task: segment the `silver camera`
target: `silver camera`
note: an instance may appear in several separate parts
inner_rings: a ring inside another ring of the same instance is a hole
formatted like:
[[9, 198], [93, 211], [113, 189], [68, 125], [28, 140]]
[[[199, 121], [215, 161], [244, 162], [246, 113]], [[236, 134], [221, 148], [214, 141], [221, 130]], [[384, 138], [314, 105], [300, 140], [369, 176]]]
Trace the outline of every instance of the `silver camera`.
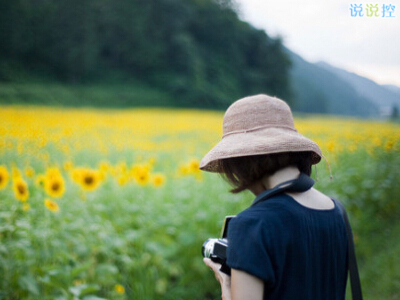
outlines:
[[223, 264], [226, 262], [226, 253], [228, 245], [228, 243], [227, 239], [222, 239], [210, 238], [205, 241], [203, 245], [202, 250], [203, 257], [205, 257], [209, 258], [213, 261], [218, 263]]
[[202, 253], [203, 257], [209, 258], [213, 261], [217, 263], [221, 264], [221, 271], [229, 275], [230, 275], [230, 268], [226, 265], [227, 253], [228, 244], [227, 235], [228, 226], [229, 222], [234, 216], [226, 216], [224, 222], [221, 234], [221, 238], [210, 238], [206, 240], [203, 244], [202, 249]]

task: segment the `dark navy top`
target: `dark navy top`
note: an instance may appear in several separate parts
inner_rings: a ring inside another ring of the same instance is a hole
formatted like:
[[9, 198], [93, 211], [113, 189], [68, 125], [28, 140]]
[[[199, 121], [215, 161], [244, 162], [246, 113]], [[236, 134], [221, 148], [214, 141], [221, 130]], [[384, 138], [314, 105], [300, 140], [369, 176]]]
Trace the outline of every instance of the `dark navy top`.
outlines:
[[243, 211], [230, 221], [228, 229], [228, 242], [227, 263], [231, 268], [244, 271], [263, 280], [264, 284], [264, 299], [295, 300], [344, 300], [347, 278], [347, 237], [345, 224], [339, 208], [335, 201], [335, 208], [327, 210], [318, 210], [305, 207], [286, 194], [280, 194], [262, 202]]

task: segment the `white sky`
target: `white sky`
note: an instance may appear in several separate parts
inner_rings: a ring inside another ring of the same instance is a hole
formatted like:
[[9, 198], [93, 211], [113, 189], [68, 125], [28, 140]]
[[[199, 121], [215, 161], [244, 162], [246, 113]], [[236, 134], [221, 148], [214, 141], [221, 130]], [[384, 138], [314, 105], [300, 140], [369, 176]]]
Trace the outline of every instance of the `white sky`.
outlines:
[[[359, 0], [357, 2], [337, 0], [308, 0], [304, 1], [286, 0], [234, 0], [239, 5], [240, 17], [245, 21], [251, 23], [255, 28], [264, 29], [270, 37], [282, 36], [284, 45], [310, 62], [324, 61], [334, 66], [345, 69], [371, 79], [380, 84], [394, 84], [400, 87], [400, 0], [369, 1]], [[362, 4], [364, 16], [351, 17], [350, 4]], [[367, 4], [378, 4], [378, 11], [379, 17], [367, 17]], [[382, 4], [395, 6], [393, 17], [382, 17]]]

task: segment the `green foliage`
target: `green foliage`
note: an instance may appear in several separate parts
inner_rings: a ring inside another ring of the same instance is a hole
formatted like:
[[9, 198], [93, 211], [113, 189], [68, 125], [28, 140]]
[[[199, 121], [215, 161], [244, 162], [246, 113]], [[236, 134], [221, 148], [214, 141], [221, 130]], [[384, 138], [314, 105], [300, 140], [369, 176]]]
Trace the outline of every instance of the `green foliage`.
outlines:
[[[215, 185], [213, 177], [207, 177], [203, 183], [194, 178], [168, 179], [171, 183], [161, 188], [133, 186], [122, 188], [115, 182], [109, 181], [102, 188], [83, 197], [77, 190], [68, 192], [59, 204], [61, 208], [59, 213], [48, 212], [43, 204], [43, 194], [35, 187], [31, 188], [30, 210], [26, 212], [22, 211], [21, 206], [7, 191], [0, 191], [2, 199], [2, 207], [0, 215], [0, 272], [2, 276], [0, 282], [0, 299], [87, 299], [130, 299], [186, 299], [189, 294], [191, 299], [204, 299], [206, 294], [209, 300], [212, 294], [217, 298], [218, 292], [213, 278], [203, 263], [201, 257], [201, 244], [209, 237], [214, 236], [219, 232], [223, 216], [227, 209], [233, 212], [238, 210], [238, 198], [233, 196], [233, 201], [227, 197], [220, 199], [224, 209], [209, 206], [215, 201], [214, 196], [222, 193], [227, 188], [221, 183]], [[125, 294], [117, 294], [113, 288], [117, 283], [125, 287]], [[208, 197], [204, 196], [206, 185]]]
[[129, 107], [133, 105], [150, 107], [157, 106], [172, 106], [174, 102], [170, 94], [160, 89], [155, 88], [143, 83], [137, 82], [132, 80], [128, 83], [104, 83], [80, 84], [49, 82], [45, 83], [32, 81], [27, 83], [23, 82], [12, 82], [0, 83], [0, 104], [7, 104], [47, 105], [54, 106], [71, 106], [78, 107], [83, 106], [106, 107]]
[[[11, 180], [0, 189], [0, 299], [7, 300], [146, 299], [220, 299], [219, 285], [210, 271], [202, 262], [200, 249], [206, 238], [218, 237], [224, 216], [236, 214], [251, 204], [253, 197], [249, 192], [238, 195], [229, 194], [227, 185], [215, 174], [198, 175], [198, 160], [190, 163], [191, 173], [180, 164], [189, 157], [200, 157], [219, 136], [211, 117], [203, 119], [197, 114], [175, 111], [160, 110], [157, 114], [132, 114], [122, 111], [113, 118], [113, 110], [81, 114], [73, 108], [73, 114], [56, 113], [57, 109], [49, 109], [47, 114], [39, 113], [43, 108], [23, 112], [20, 106], [2, 113], [5, 120], [0, 155], [0, 165], [6, 165], [11, 177], [16, 173], [13, 165], [21, 170], [29, 190], [28, 209], [14, 197]], [[354, 233], [365, 299], [398, 299], [400, 287], [399, 257], [400, 211], [399, 199], [400, 159], [396, 123], [379, 128], [378, 123], [373, 123], [378, 134], [362, 130], [356, 148], [352, 143], [355, 136], [349, 132], [343, 132], [343, 146], [335, 145], [336, 138], [329, 131], [332, 126], [338, 127], [333, 132], [342, 132], [347, 126], [338, 122], [325, 127], [319, 120], [313, 128], [331, 162], [334, 180], [329, 181], [329, 173], [323, 161], [318, 167], [316, 188], [342, 201], [348, 209]], [[28, 171], [31, 166], [37, 176], [54, 166], [59, 167], [65, 180], [65, 193], [55, 201], [61, 209], [56, 213], [47, 209], [44, 204], [47, 194]], [[83, 166], [100, 167], [99, 162], [106, 162], [105, 180], [95, 191], [84, 191], [72, 179], [71, 168]], [[153, 157], [152, 168], [166, 176], [162, 185], [141, 185], [136, 181], [120, 182], [120, 176], [131, 176], [129, 167]], [[353, 127], [368, 126], [367, 122], [356, 122]], [[171, 140], [172, 144], [165, 147], [162, 142]], [[220, 120], [222, 113], [215, 113], [216, 120]], [[131, 139], [143, 145], [131, 145]], [[200, 113], [204, 117], [214, 112]], [[107, 147], [102, 149], [103, 140]]]
[[[0, 191], [2, 204], [0, 214], [0, 299], [74, 299], [219, 299], [219, 286], [212, 274], [202, 263], [200, 249], [205, 239], [218, 236], [224, 216], [237, 213], [248, 206], [253, 198], [250, 194], [230, 195], [226, 184], [214, 174], [206, 174], [202, 180], [191, 177], [172, 177], [176, 163], [168, 157], [164, 157], [165, 171], [168, 175], [167, 184], [157, 189], [150, 186], [129, 185], [123, 188], [110, 179], [99, 189], [84, 196], [78, 189], [68, 189], [62, 200], [58, 201], [61, 209], [57, 214], [47, 211], [43, 204], [43, 193], [35, 186], [31, 186], [30, 210], [25, 213], [8, 189]], [[354, 231], [365, 299], [395, 299], [399, 296], [400, 280], [398, 252], [400, 245], [398, 241], [400, 209], [398, 202], [400, 173], [395, 166], [399, 165], [398, 151], [377, 150], [373, 154], [363, 151], [341, 154], [333, 161], [334, 182], [329, 182], [327, 169], [319, 169], [316, 187], [344, 202], [349, 212]], [[118, 294], [113, 287], [120, 283], [125, 289], [125, 294]]]
[[0, 81], [14, 81], [24, 79], [24, 71], [35, 77], [53, 78], [69, 83], [84, 83], [98, 81], [110, 81], [116, 73], [125, 81], [132, 78], [166, 91], [169, 95], [173, 106], [225, 108], [233, 101], [243, 96], [262, 92], [279, 96], [290, 101], [291, 95], [288, 88], [288, 70], [291, 62], [282, 50], [282, 41], [268, 37], [264, 31], [258, 30], [239, 20], [230, 1], [194, 0], [152, 0], [148, 1], [74, 0], [40, 0], [33, 2], [18, 0], [0, 2], [0, 26], [5, 29], [0, 32], [0, 56], [6, 68], [0, 68]]
[[326, 191], [344, 203], [348, 211], [350, 220], [352, 225], [363, 290], [365, 299], [371, 300], [376, 299], [395, 299], [399, 298], [400, 282], [400, 274], [398, 269], [399, 261], [398, 256], [400, 244], [398, 238], [400, 234], [400, 206], [399, 202], [400, 190], [398, 183], [400, 182], [400, 171], [397, 167], [400, 163], [399, 151], [393, 151], [388, 144], [385, 149], [377, 148], [371, 152], [360, 150], [353, 153], [345, 152], [336, 157], [333, 172], [334, 177], [333, 182], [321, 182], [317, 183], [320, 189]]

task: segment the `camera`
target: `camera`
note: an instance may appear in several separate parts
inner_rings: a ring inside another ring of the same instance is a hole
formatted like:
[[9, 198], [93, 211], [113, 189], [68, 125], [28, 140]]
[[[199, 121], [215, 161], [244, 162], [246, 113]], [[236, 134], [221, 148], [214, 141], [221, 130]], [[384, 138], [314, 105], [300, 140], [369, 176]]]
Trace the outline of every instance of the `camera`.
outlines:
[[210, 238], [206, 240], [203, 244], [202, 249], [202, 253], [203, 257], [209, 258], [213, 261], [217, 263], [221, 264], [221, 271], [229, 275], [230, 275], [230, 268], [226, 265], [227, 253], [228, 244], [227, 235], [228, 226], [229, 222], [234, 216], [226, 216], [224, 222], [221, 234], [221, 238]]
[[205, 241], [202, 247], [202, 251], [203, 257], [205, 257], [209, 258], [213, 261], [218, 263], [223, 264], [226, 262], [226, 253], [228, 245], [228, 243], [227, 239], [222, 239], [210, 238]]

